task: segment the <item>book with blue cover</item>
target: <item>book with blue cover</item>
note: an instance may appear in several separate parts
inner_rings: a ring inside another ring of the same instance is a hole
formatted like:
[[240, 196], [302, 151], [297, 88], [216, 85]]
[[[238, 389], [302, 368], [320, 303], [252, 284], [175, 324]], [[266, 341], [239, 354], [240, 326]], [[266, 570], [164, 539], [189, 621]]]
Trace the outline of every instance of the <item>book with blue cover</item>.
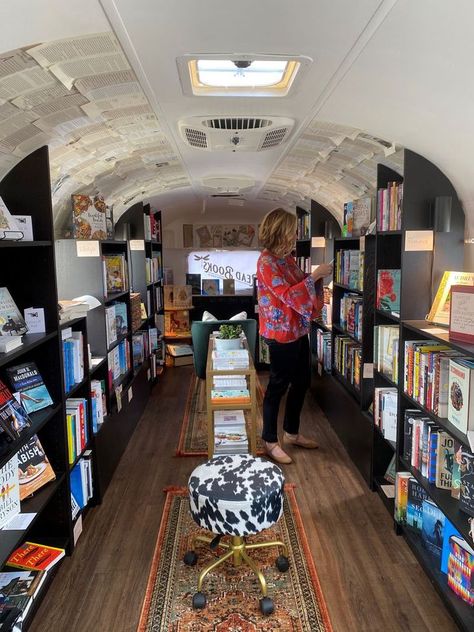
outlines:
[[445, 517], [441, 510], [431, 501], [427, 499], [423, 501], [422, 508], [423, 517], [422, 518], [422, 542], [424, 547], [434, 556], [440, 560], [443, 546], [443, 538], [445, 521]]
[[410, 478], [408, 482], [407, 523], [407, 525], [421, 533], [423, 520], [423, 503], [428, 497], [427, 493], [415, 478]]
[[10, 367], [6, 369], [7, 375], [13, 391], [20, 395], [17, 397], [27, 413], [32, 413], [52, 405], [53, 401], [43, 380], [34, 362], [29, 362], [23, 364]]

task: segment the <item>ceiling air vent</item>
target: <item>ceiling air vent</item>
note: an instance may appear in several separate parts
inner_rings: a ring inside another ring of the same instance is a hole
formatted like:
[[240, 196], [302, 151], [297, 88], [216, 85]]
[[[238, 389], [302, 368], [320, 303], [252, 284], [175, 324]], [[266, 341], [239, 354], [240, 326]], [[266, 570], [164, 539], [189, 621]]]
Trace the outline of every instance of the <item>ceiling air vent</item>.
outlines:
[[270, 149], [286, 142], [294, 125], [294, 119], [282, 117], [268, 117], [262, 118], [242, 116], [238, 117], [232, 116], [214, 118], [208, 117], [193, 117], [179, 121], [178, 125], [182, 139], [192, 147], [209, 151], [229, 151], [233, 152], [250, 151], [255, 152]]
[[188, 144], [194, 147], [206, 149], [208, 147], [207, 142], [207, 138], [205, 133], [195, 129], [189, 128], [185, 128], [184, 132], [187, 140]]

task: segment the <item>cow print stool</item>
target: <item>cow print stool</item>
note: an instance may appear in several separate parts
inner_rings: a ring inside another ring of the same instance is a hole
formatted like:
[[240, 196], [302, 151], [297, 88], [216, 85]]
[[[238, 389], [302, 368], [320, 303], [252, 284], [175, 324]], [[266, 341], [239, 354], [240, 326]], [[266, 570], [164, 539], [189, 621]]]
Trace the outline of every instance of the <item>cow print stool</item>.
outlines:
[[[260, 607], [263, 614], [271, 614], [274, 609], [273, 601], [267, 597], [267, 589], [265, 577], [247, 553], [248, 550], [273, 546], [282, 547], [284, 555], [279, 556], [276, 561], [277, 568], [282, 572], [289, 569], [286, 545], [280, 541], [262, 542], [249, 545], [244, 538], [268, 528], [278, 521], [283, 511], [283, 497], [284, 477], [280, 468], [267, 460], [246, 454], [217, 456], [196, 468], [191, 474], [188, 484], [191, 514], [194, 520], [199, 526], [212, 532], [217, 537], [195, 536], [194, 541], [207, 542], [214, 550], [218, 545], [227, 551], [199, 574], [198, 591], [193, 597], [193, 608], [204, 608], [206, 604], [205, 594], [201, 590], [204, 579], [209, 572], [232, 556], [235, 567], [245, 562], [252, 569], [259, 579], [263, 597], [260, 601]], [[185, 553], [184, 562], [191, 566], [196, 564], [198, 555], [192, 550]], [[221, 542], [221, 536], [231, 536], [230, 542]]]

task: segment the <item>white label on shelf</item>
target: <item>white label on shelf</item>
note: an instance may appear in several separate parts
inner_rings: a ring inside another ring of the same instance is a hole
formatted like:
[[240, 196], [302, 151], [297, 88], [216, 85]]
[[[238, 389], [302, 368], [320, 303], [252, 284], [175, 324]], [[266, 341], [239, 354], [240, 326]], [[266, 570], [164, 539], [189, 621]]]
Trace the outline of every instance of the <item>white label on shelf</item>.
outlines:
[[132, 401], [133, 395], [133, 390], [131, 386], [128, 391], [128, 402], [130, 403], [131, 399]]
[[434, 234], [432, 230], [416, 230], [412, 231], [408, 230], [405, 233], [405, 251], [433, 251], [433, 244]]
[[420, 330], [424, 332], [424, 333], [431, 334], [444, 334], [448, 333], [447, 330], [448, 329], [433, 327], [435, 328], [425, 328]]
[[8, 523], [3, 526], [2, 530], [25, 530], [30, 524], [37, 514], [35, 513], [19, 513], [12, 518]]
[[151, 371], [149, 368], [147, 371], [147, 378], [149, 382], [151, 379]]
[[83, 530], [82, 515], [80, 515], [77, 520], [74, 526], [73, 533], [74, 544], [75, 546]]
[[24, 310], [24, 318], [26, 323], [28, 327], [28, 333], [46, 333], [45, 321], [44, 308], [35, 308], [31, 307]]
[[76, 252], [78, 257], [99, 257], [100, 255], [99, 241], [86, 241], [76, 240]]
[[461, 334], [474, 335], [474, 293], [458, 291], [452, 291], [451, 298], [451, 313], [450, 332]]
[[314, 248], [325, 248], [326, 241], [324, 237], [312, 237], [311, 240], [311, 247]]
[[363, 252], [365, 251], [365, 236], [361, 236], [360, 239], [360, 251]]
[[73, 328], [69, 327], [64, 329], [61, 331], [62, 340], [65, 340], [72, 337], [72, 329]]
[[145, 244], [144, 240], [130, 240], [129, 242], [131, 251], [140, 251], [145, 250]]
[[372, 363], [364, 363], [363, 368], [363, 378], [366, 379], [371, 379], [373, 378], [374, 364]]

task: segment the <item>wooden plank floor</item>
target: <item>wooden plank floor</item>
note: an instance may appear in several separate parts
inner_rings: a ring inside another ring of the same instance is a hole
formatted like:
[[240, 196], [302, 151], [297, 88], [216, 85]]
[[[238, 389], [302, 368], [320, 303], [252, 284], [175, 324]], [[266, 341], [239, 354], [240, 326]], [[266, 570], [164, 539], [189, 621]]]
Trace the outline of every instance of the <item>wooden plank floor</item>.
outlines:
[[[431, 585], [402, 539], [394, 534], [392, 522], [379, 497], [369, 490], [350, 461], [313, 398], [308, 395], [301, 428], [319, 439], [321, 449], [314, 451], [294, 450], [295, 463], [285, 468], [286, 481], [297, 483], [296, 494], [335, 632], [453, 632], [457, 629]], [[167, 371], [161, 384], [156, 387], [138, 427], [116, 472], [102, 505], [90, 513], [73, 557], [64, 561], [30, 628], [32, 632], [136, 632], [137, 625], [164, 502], [163, 487], [171, 485], [185, 485], [190, 472], [202, 459], [174, 457], [191, 371], [187, 366]]]

